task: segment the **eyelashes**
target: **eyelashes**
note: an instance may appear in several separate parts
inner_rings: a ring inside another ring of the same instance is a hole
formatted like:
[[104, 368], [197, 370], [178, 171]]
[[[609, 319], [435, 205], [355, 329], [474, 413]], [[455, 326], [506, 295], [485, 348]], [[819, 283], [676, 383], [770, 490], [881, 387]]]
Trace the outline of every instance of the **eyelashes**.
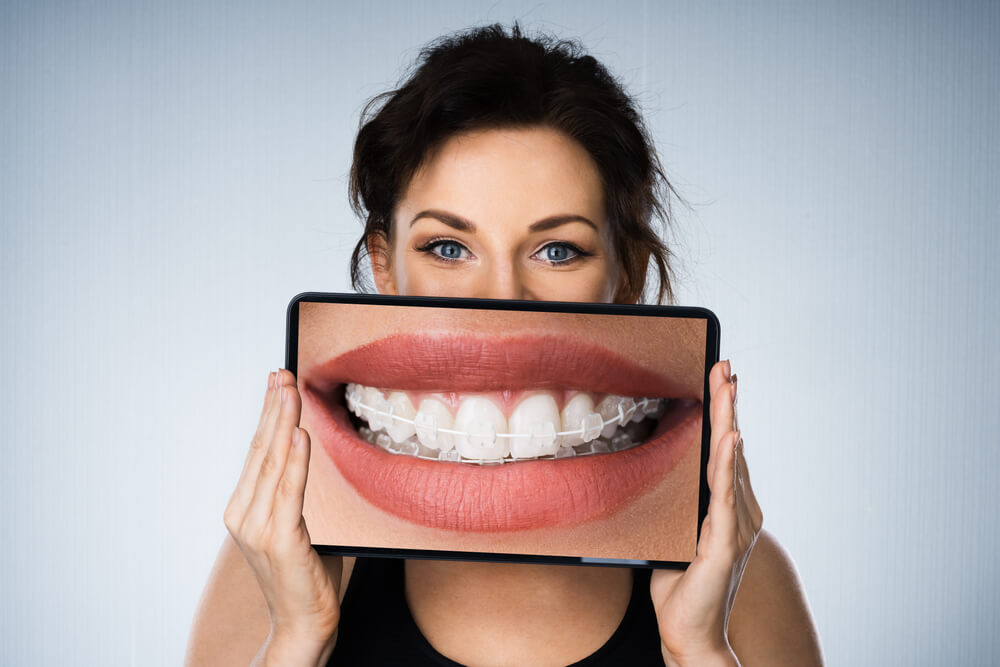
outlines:
[[[531, 256], [544, 255], [538, 260], [553, 266], [564, 266], [593, 255], [593, 253], [588, 252], [569, 242], [558, 241], [547, 243]], [[471, 254], [467, 247], [454, 239], [446, 238], [435, 238], [416, 248], [417, 251], [424, 253], [439, 261], [450, 264], [467, 259]]]
[[[454, 255], [463, 251], [469, 253], [468, 249], [460, 243], [451, 239], [432, 239], [432, 240], [416, 249], [419, 251], [428, 254], [437, 259], [450, 263], [459, 261], [463, 258]], [[449, 250], [446, 254], [443, 248], [448, 248]]]

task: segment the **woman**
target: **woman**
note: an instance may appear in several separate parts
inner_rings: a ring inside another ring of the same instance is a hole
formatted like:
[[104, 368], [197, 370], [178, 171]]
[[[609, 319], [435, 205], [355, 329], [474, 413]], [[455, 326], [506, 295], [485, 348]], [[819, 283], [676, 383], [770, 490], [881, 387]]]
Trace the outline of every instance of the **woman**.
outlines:
[[[549, 665], [586, 664], [821, 664], [817, 637], [791, 559], [761, 526], [762, 516], [751, 488], [735, 418], [736, 380], [727, 361], [711, 369], [712, 435], [709, 474], [712, 499], [693, 564], [684, 572], [512, 564], [423, 561], [379, 561], [319, 556], [312, 550], [301, 510], [312, 437], [298, 426], [303, 402], [289, 371], [271, 373], [260, 421], [244, 469], [223, 518], [230, 532], [211, 575], [193, 629], [187, 663], [306, 665], [337, 664]], [[420, 66], [401, 88], [372, 100], [357, 138], [351, 178], [352, 203], [367, 223], [351, 262], [353, 284], [363, 285], [360, 260], [369, 255], [377, 291], [387, 294], [634, 303], [642, 299], [651, 262], [659, 279], [657, 301], [671, 300], [669, 253], [651, 225], [653, 217], [668, 218], [664, 198], [673, 194], [632, 102], [601, 65], [570, 43], [523, 37], [516, 25], [509, 35], [499, 26], [475, 30], [436, 43], [422, 53]]]

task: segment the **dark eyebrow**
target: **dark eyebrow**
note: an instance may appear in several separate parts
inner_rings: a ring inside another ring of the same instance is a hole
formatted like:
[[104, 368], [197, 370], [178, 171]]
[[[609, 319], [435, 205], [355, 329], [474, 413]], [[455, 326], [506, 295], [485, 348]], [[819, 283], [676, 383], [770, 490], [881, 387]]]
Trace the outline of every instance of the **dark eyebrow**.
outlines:
[[419, 212], [409, 223], [410, 228], [418, 220], [422, 218], [431, 218], [436, 219], [445, 224], [460, 231], [474, 232], [476, 228], [475, 224], [468, 220], [459, 216], [443, 211], [431, 209]]
[[[422, 218], [433, 218], [457, 230], [469, 232], [475, 232], [477, 226], [472, 222], [454, 214], [439, 210], [432, 209], [421, 211], [408, 223], [411, 227], [418, 220]], [[532, 223], [528, 230], [532, 232], [544, 231], [572, 222], [581, 222], [592, 227], [595, 231], [599, 231], [597, 225], [584, 216], [573, 214], [562, 214], [547, 217]]]

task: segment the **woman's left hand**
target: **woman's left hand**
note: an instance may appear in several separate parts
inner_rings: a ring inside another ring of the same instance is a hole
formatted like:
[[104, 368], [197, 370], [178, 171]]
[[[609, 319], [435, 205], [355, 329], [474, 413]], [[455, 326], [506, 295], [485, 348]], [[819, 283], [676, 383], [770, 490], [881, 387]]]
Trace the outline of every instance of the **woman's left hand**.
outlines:
[[714, 365], [709, 376], [711, 418], [711, 440], [707, 474], [711, 496], [707, 516], [703, 523], [696, 556], [686, 571], [658, 570], [651, 575], [651, 595], [657, 618], [664, 660], [667, 665], [739, 665], [728, 640], [727, 629], [729, 618], [745, 566], [761, 529], [762, 513], [753, 493], [735, 416], [736, 378], [731, 376], [730, 362], [724, 361]]

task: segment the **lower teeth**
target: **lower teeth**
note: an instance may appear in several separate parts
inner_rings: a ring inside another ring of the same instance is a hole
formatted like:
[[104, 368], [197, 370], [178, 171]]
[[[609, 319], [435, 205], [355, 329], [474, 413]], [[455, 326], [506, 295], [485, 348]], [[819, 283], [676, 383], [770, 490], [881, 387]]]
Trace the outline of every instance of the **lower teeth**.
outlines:
[[526, 458], [513, 458], [509, 456], [501, 459], [470, 459], [462, 458], [457, 450], [441, 451], [422, 445], [415, 434], [399, 443], [394, 442], [384, 430], [374, 431], [368, 426], [363, 424], [356, 429], [362, 439], [389, 453], [405, 455], [426, 460], [473, 463], [483, 465], [504, 463], [525, 460], [547, 460], [604, 454], [623, 451], [642, 444], [655, 427], [655, 420], [645, 419], [639, 422], [631, 421], [624, 426], [618, 426], [609, 438], [602, 437], [574, 446], [561, 446], [555, 454]]

